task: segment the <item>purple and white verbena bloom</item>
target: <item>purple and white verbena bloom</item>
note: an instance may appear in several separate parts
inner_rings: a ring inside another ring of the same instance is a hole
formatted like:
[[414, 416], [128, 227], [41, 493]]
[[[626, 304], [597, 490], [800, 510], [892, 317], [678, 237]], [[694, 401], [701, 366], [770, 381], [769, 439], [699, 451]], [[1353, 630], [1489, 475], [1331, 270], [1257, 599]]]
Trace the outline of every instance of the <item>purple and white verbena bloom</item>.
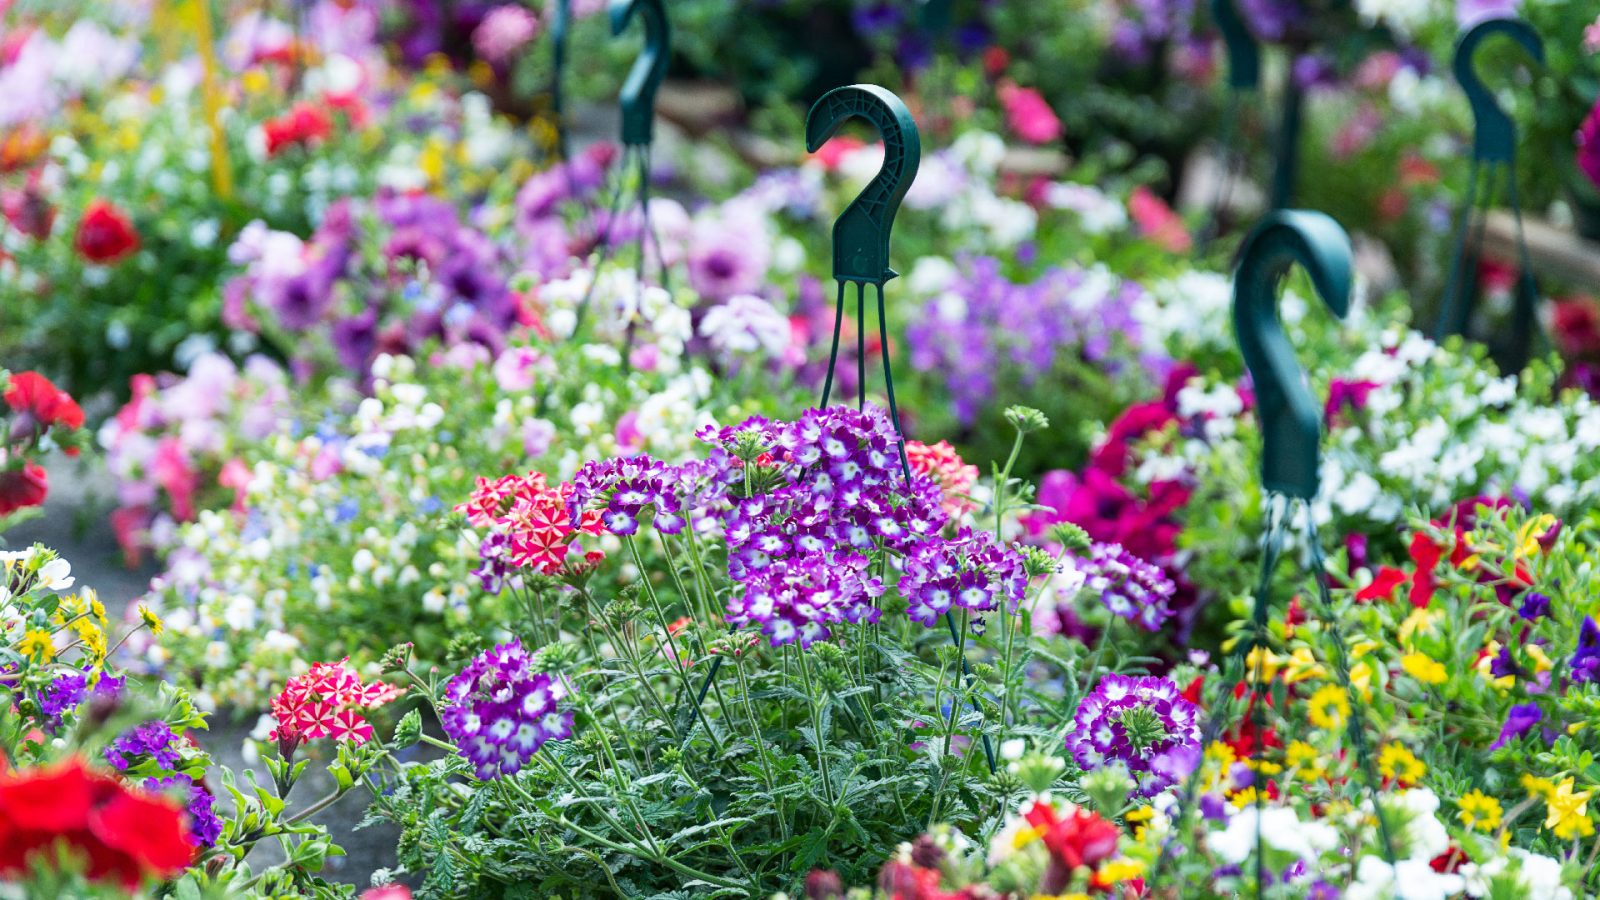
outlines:
[[906, 555], [899, 589], [908, 603], [907, 615], [913, 620], [929, 628], [937, 624], [939, 617], [957, 607], [978, 613], [1000, 608], [1002, 600], [1007, 610], [1015, 610], [1023, 601], [1028, 581], [1022, 556], [1014, 550], [1000, 546], [991, 533], [962, 528], [954, 539], [934, 537], [925, 541]]
[[1132, 677], [1110, 674], [1102, 678], [1094, 691], [1081, 702], [1065, 744], [1077, 765], [1087, 771], [1121, 762], [1135, 780], [1140, 796], [1152, 796], [1176, 783], [1170, 766], [1153, 766], [1157, 758], [1170, 756], [1174, 751], [1198, 750], [1200, 738], [1197, 707], [1182, 697], [1175, 683], [1163, 677]]
[[1090, 549], [1088, 559], [1076, 558], [1070, 563], [1084, 575], [1083, 589], [1098, 594], [1102, 603], [1114, 615], [1137, 623], [1148, 631], [1158, 631], [1173, 614], [1169, 604], [1177, 586], [1160, 568], [1128, 552], [1120, 544], [1094, 543]]
[[558, 709], [558, 702], [568, 694], [563, 681], [532, 669], [532, 658], [517, 639], [479, 654], [446, 687], [440, 715], [443, 728], [460, 750], [461, 755], [474, 765], [477, 777], [487, 780], [517, 773], [546, 741], [570, 738], [573, 728], [573, 712]]
[[601, 518], [607, 530], [620, 537], [637, 533], [639, 515], [647, 508], [653, 510], [653, 526], [663, 534], [677, 534], [685, 524], [677, 494], [673, 488], [680, 475], [674, 468], [641, 453], [636, 456], [589, 461], [573, 477], [573, 490], [568, 499], [568, 507], [575, 527], [585, 509], [596, 508], [603, 510]]

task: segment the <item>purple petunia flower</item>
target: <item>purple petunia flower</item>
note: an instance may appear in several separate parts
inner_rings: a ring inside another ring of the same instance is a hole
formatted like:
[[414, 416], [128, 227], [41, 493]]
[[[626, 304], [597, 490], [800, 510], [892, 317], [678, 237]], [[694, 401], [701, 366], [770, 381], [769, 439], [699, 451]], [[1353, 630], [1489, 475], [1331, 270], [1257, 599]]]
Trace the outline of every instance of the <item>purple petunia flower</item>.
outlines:
[[1524, 596], [1518, 610], [1518, 615], [1525, 620], [1534, 621], [1549, 614], [1552, 600], [1546, 595], [1536, 591], [1528, 591]]
[[477, 777], [485, 780], [517, 773], [546, 741], [570, 738], [573, 728], [573, 712], [558, 710], [558, 703], [568, 692], [563, 681], [532, 670], [532, 658], [517, 639], [479, 654], [446, 687], [440, 716], [443, 729], [460, 749], [460, 754], [474, 765]]
[[1542, 713], [1536, 703], [1527, 703], [1513, 706], [1508, 713], [1499, 735], [1489, 749], [1494, 750], [1501, 748], [1509, 741], [1518, 738], [1527, 733], [1542, 720]]
[[1570, 664], [1572, 680], [1579, 683], [1589, 682], [1600, 679], [1600, 629], [1591, 616], [1586, 616], [1580, 628], [1578, 643]]
[[1099, 594], [1101, 601], [1108, 610], [1118, 617], [1136, 622], [1148, 631], [1158, 631], [1173, 614], [1169, 602], [1176, 591], [1176, 585], [1160, 568], [1131, 554], [1120, 545], [1097, 542], [1091, 546], [1088, 559], [1074, 559], [1071, 563], [1085, 575], [1083, 589]]
[[1179, 748], [1199, 748], [1198, 708], [1182, 697], [1172, 680], [1160, 677], [1132, 677], [1110, 674], [1101, 679], [1095, 690], [1082, 701], [1074, 717], [1073, 725], [1065, 744], [1078, 766], [1088, 771], [1121, 762], [1135, 779], [1139, 796], [1153, 796], [1176, 782], [1171, 771], [1158, 771], [1152, 764], [1157, 757]]

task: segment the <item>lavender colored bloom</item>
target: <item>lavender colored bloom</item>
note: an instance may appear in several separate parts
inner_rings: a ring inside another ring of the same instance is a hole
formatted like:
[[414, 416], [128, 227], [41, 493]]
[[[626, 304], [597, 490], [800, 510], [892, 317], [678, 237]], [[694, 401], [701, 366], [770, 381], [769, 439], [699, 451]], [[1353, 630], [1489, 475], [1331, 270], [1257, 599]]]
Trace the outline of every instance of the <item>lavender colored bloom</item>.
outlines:
[[963, 527], [954, 540], [932, 537], [906, 555], [899, 589], [908, 602], [907, 617], [926, 626], [933, 627], [940, 617], [956, 606], [976, 613], [1004, 607], [1014, 611], [1022, 602], [1027, 584], [1023, 557], [1013, 549], [1000, 547], [990, 532], [975, 532]]
[[1015, 380], [1028, 387], [1068, 360], [1088, 360], [1115, 376], [1123, 365], [1118, 348], [1132, 348], [1143, 371], [1161, 373], [1172, 364], [1162, 348], [1146, 345], [1132, 311], [1145, 292], [1136, 282], [1118, 280], [1102, 269], [1050, 268], [1031, 284], [1017, 284], [1004, 277], [1001, 261], [989, 256], [963, 261], [960, 275], [938, 296], [928, 301], [921, 316], [906, 330], [911, 365], [920, 372], [939, 372], [950, 390], [956, 417], [964, 425], [972, 424], [993, 399], [1000, 384]]
[[472, 33], [472, 42], [477, 52], [491, 63], [504, 64], [510, 61], [514, 55], [537, 36], [540, 24], [531, 11], [517, 4], [506, 4], [490, 10]]
[[1176, 591], [1176, 585], [1160, 568], [1133, 555], [1118, 544], [1095, 543], [1091, 546], [1088, 559], [1075, 559], [1072, 564], [1085, 575], [1083, 589], [1097, 593], [1105, 607], [1116, 616], [1135, 622], [1148, 631], [1158, 631], [1174, 613], [1168, 604]]
[[568, 692], [562, 681], [532, 670], [532, 658], [517, 639], [479, 654], [446, 686], [440, 717], [445, 732], [460, 749], [460, 754], [474, 765], [477, 777], [486, 780], [517, 773], [546, 741], [569, 739], [573, 730], [573, 712], [558, 710], [558, 703]]
[[1494, 750], [1501, 748], [1509, 741], [1523, 736], [1542, 720], [1542, 713], [1536, 703], [1514, 705], [1508, 712], [1507, 717], [1495, 742], [1491, 744], [1489, 749]]
[[1213, 793], [1206, 793], [1199, 799], [1199, 807], [1201, 814], [1205, 819], [1213, 821], [1226, 821], [1228, 817], [1226, 800], [1221, 794]]
[[1094, 770], [1113, 763], [1122, 763], [1136, 780], [1139, 796], [1153, 796], [1175, 783], [1168, 773], [1154, 771], [1153, 759], [1178, 747], [1199, 747], [1198, 709], [1182, 697], [1173, 681], [1159, 677], [1132, 677], [1110, 674], [1101, 679], [1094, 692], [1083, 700], [1075, 715], [1072, 729], [1066, 739], [1066, 746], [1076, 763], [1085, 770]]
[[189, 776], [181, 773], [147, 778], [142, 786], [148, 791], [163, 791], [180, 787], [185, 795], [184, 799], [190, 833], [199, 847], [209, 847], [214, 845], [222, 834], [222, 822], [214, 810], [214, 798], [204, 786]]
[[88, 678], [85, 672], [78, 671], [67, 671], [58, 675], [38, 693], [39, 712], [57, 726], [65, 714], [79, 706], [87, 698]]
[[1580, 628], [1578, 643], [1570, 664], [1572, 681], [1580, 683], [1589, 682], [1600, 679], [1600, 629], [1591, 616], [1586, 616]]
[[478, 578], [485, 592], [498, 595], [514, 569], [508, 557], [511, 547], [511, 539], [505, 532], [492, 529], [480, 543], [480, 565], [469, 573]]
[[140, 757], [148, 757], [164, 770], [175, 770], [181, 762], [178, 737], [164, 721], [153, 720], [135, 727], [117, 738], [104, 750], [104, 756], [108, 764], [119, 771], [125, 771], [138, 763]]

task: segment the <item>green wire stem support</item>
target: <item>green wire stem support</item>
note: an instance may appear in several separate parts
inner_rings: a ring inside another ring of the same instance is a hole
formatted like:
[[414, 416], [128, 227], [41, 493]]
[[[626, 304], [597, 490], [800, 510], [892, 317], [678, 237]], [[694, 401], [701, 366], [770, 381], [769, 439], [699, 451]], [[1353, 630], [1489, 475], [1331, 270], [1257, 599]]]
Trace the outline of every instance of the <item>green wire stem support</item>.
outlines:
[[1495, 181], [1504, 178], [1507, 203], [1514, 217], [1520, 270], [1515, 290], [1511, 334], [1502, 361], [1506, 368], [1519, 371], [1527, 361], [1532, 343], [1537, 291], [1525, 238], [1517, 190], [1515, 159], [1517, 136], [1515, 123], [1501, 108], [1494, 94], [1483, 82], [1476, 69], [1475, 57], [1483, 42], [1498, 35], [1512, 39], [1538, 64], [1544, 64], [1544, 46], [1538, 34], [1527, 22], [1514, 18], [1490, 18], [1471, 27], [1459, 38], [1453, 61], [1453, 73], [1470, 103], [1475, 123], [1472, 159], [1466, 193], [1454, 234], [1452, 257], [1440, 315], [1434, 330], [1435, 340], [1468, 331], [1477, 292], [1476, 270], [1484, 234], [1483, 222], [1472, 225], [1480, 208], [1486, 210], [1492, 201]]
[[1219, 138], [1222, 172], [1217, 180], [1206, 222], [1200, 232], [1197, 249], [1204, 253], [1219, 231], [1235, 178], [1242, 165], [1243, 152], [1239, 146], [1241, 129], [1240, 121], [1247, 97], [1252, 97], [1259, 91], [1260, 75], [1260, 48], [1235, 7], [1234, 0], [1211, 0], [1210, 7], [1213, 19], [1223, 39], [1228, 65], [1228, 96], [1223, 110]]
[[565, 76], [567, 64], [567, 54], [571, 17], [570, 0], [555, 0], [550, 30], [552, 42], [553, 59], [551, 87], [551, 109], [555, 127], [559, 159], [564, 163], [570, 160], [569, 136], [565, 116]]
[[[1379, 798], [1379, 782], [1365, 728], [1365, 709], [1351, 679], [1348, 647], [1333, 607], [1328, 573], [1311, 505], [1319, 490], [1321, 414], [1278, 315], [1278, 286], [1291, 267], [1297, 264], [1308, 270], [1317, 296], [1341, 320], [1349, 311], [1352, 286], [1353, 255], [1348, 235], [1335, 221], [1321, 212], [1281, 210], [1270, 213], [1245, 237], [1234, 277], [1233, 324], [1254, 387], [1262, 442], [1263, 527], [1262, 564], [1248, 632], [1241, 638], [1224, 667], [1223, 691], [1202, 732], [1202, 749], [1219, 737], [1232, 704], [1232, 684], [1248, 676], [1256, 687], [1248, 693], [1251, 721], [1259, 734], [1265, 717], [1263, 669], [1274, 575], [1293, 524], [1293, 507], [1298, 503], [1303, 514], [1301, 529], [1317, 591], [1320, 620], [1332, 630], [1333, 667], [1351, 705], [1346, 734], [1371, 796], [1385, 862], [1395, 863], [1393, 837]], [[1264, 896], [1269, 880], [1262, 851], [1260, 808], [1265, 791], [1257, 791], [1256, 896]], [[1191, 771], [1173, 819], [1181, 829], [1195, 804], [1196, 779]], [[1157, 884], [1171, 857], [1164, 847], [1150, 881]], [[1259, 649], [1252, 674], [1244, 671], [1253, 650]], [[1252, 748], [1253, 756], [1262, 750], [1258, 740]]]
[[[883, 286], [898, 274], [890, 265], [890, 241], [894, 218], [919, 169], [921, 152], [920, 134], [909, 110], [896, 94], [876, 85], [860, 84], [837, 88], [822, 96], [810, 109], [806, 122], [807, 151], [814, 153], [821, 149], [846, 121], [860, 117], [876, 128], [884, 145], [884, 161], [878, 173], [836, 219], [833, 230], [833, 273], [838, 285], [836, 313], [829, 363], [819, 407], [828, 407], [832, 392], [845, 309], [847, 283], [856, 285], [858, 407], [865, 405], [866, 390], [865, 295], [868, 284], [875, 290], [886, 397], [897, 440], [903, 473], [908, 483], [911, 477], [893, 386]], [[982, 744], [990, 773], [996, 770], [990, 735], [982, 733]], [[961, 645], [960, 637], [952, 614], [947, 611], [944, 618], [953, 643]], [[970, 689], [973, 679], [967, 659], [961, 658], [961, 671]], [[980, 703], [974, 698], [972, 708], [981, 713]]]
[[[654, 244], [659, 258], [660, 244], [650, 217], [650, 175], [652, 168], [653, 126], [658, 89], [665, 78], [670, 58], [670, 27], [662, 0], [609, 0], [608, 15], [613, 36], [622, 36], [636, 16], [643, 21], [646, 45], [635, 60], [619, 92], [623, 157], [619, 166], [620, 176], [598, 239], [599, 257], [594, 268], [594, 275], [577, 309], [577, 323], [581, 322], [598, 281], [600, 272], [612, 249], [612, 233], [616, 226], [629, 173], [633, 172], [637, 183], [632, 205], [640, 210], [642, 225], [638, 243], [637, 288], [642, 293], [647, 259], [646, 242]], [[663, 263], [660, 267], [661, 286], [670, 290], [668, 271]], [[630, 324], [628, 342], [631, 347], [632, 329]]]

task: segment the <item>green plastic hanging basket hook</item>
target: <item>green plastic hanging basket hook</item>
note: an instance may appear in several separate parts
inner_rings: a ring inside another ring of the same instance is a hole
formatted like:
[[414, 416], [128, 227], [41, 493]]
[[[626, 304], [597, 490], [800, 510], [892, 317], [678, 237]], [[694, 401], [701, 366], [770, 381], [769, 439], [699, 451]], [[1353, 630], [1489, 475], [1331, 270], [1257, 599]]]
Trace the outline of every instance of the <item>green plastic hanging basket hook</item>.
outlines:
[[1543, 41], [1527, 22], [1517, 18], [1491, 18], [1475, 25], [1464, 33], [1457, 43], [1453, 64], [1454, 74], [1470, 103], [1475, 123], [1474, 159], [1484, 162], [1511, 163], [1514, 157], [1516, 134], [1514, 123], [1500, 107], [1492, 91], [1483, 83], [1475, 68], [1475, 56], [1481, 44], [1490, 37], [1501, 35], [1514, 39], [1539, 65], [1545, 60]]
[[670, 54], [670, 29], [662, 0], [611, 0], [608, 10], [613, 36], [624, 33], [635, 13], [643, 18], [645, 26], [645, 48], [634, 63], [618, 95], [622, 114], [622, 142], [630, 147], [652, 144], [656, 94], [666, 75]]
[[807, 114], [806, 131], [808, 151], [814, 153], [830, 140], [844, 122], [856, 117], [864, 118], [878, 130], [884, 145], [884, 162], [879, 172], [838, 218], [833, 229], [834, 275], [837, 281], [882, 285], [898, 274], [889, 265], [890, 233], [896, 213], [919, 168], [921, 152], [919, 131], [909, 110], [896, 94], [875, 85], [858, 84], [834, 89], [819, 99]]
[[1349, 308], [1352, 283], [1352, 250], [1348, 235], [1333, 219], [1319, 212], [1285, 210], [1271, 213], [1255, 226], [1242, 245], [1234, 282], [1233, 319], [1239, 345], [1253, 382], [1262, 437], [1262, 485], [1268, 490], [1309, 501], [1316, 496], [1319, 488], [1321, 413], [1279, 320], [1277, 290], [1281, 279], [1295, 262], [1308, 270], [1317, 294], [1336, 316], [1343, 319]]
[[1210, 4], [1213, 18], [1223, 38], [1229, 64], [1228, 83], [1235, 90], [1252, 90], [1258, 87], [1260, 74], [1260, 51], [1255, 39], [1240, 16], [1232, 0], [1213, 0]]

